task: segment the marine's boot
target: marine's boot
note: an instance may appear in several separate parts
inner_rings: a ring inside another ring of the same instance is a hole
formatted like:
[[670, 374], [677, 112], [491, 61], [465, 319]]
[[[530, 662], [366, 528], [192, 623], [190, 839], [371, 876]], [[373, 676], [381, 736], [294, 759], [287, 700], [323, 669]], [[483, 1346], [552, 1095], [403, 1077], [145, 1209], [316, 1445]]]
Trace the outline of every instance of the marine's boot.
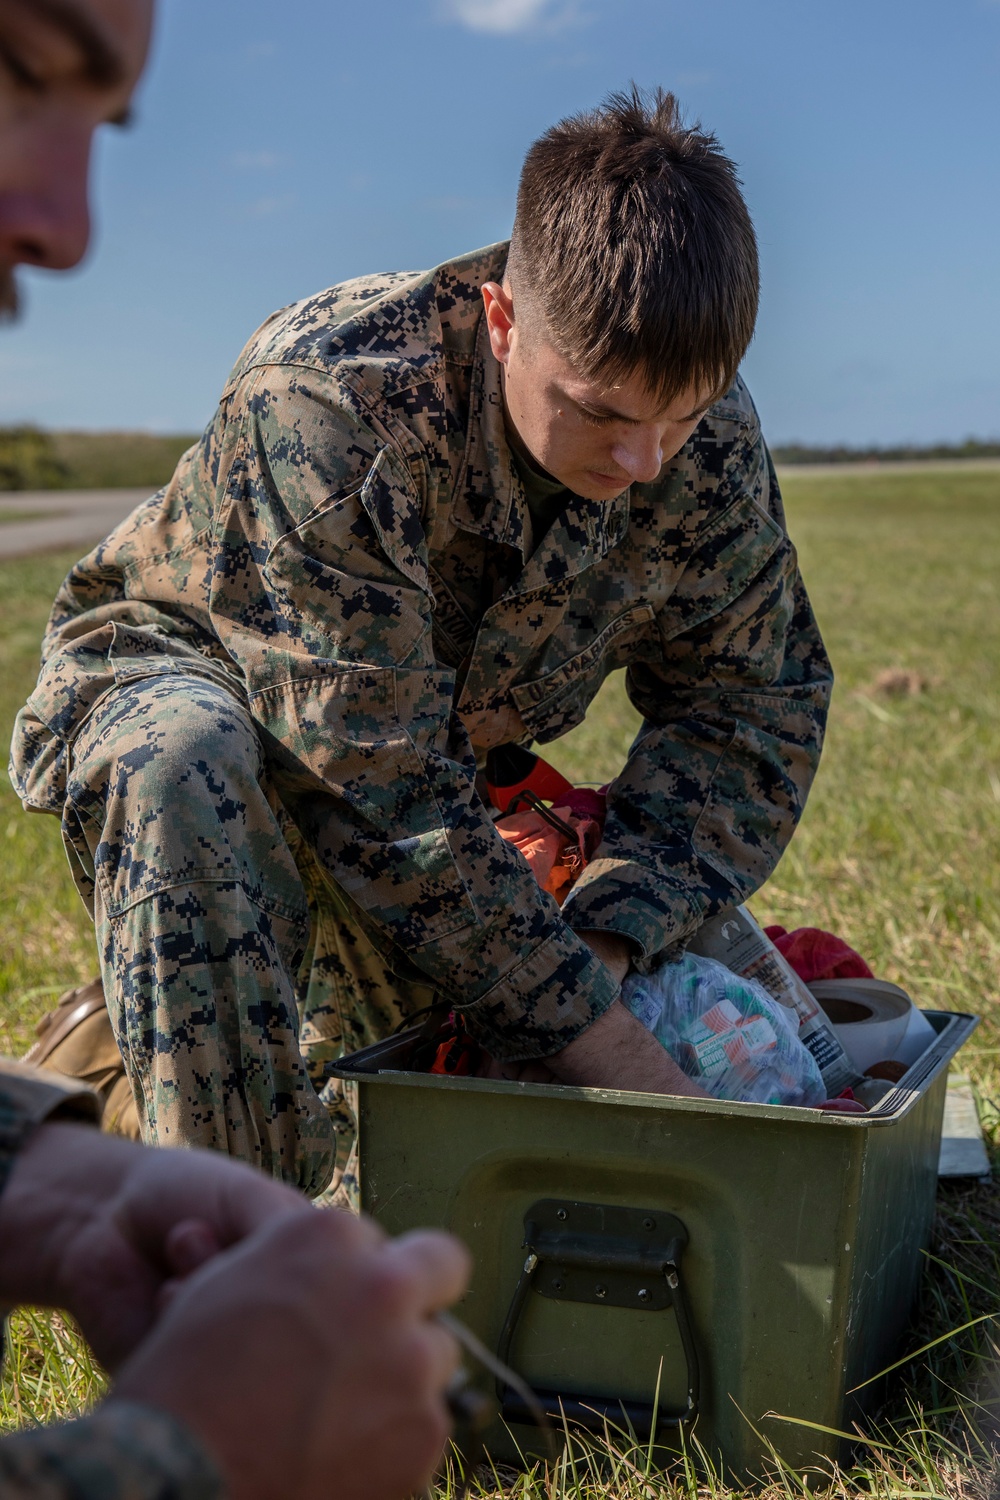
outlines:
[[96, 1090], [103, 1100], [102, 1130], [138, 1140], [140, 1136], [138, 1118], [131, 1089], [110, 1021], [100, 977], [63, 993], [54, 1009], [42, 1018], [37, 1027], [37, 1039], [23, 1060], [39, 1067], [51, 1069], [86, 1083]]

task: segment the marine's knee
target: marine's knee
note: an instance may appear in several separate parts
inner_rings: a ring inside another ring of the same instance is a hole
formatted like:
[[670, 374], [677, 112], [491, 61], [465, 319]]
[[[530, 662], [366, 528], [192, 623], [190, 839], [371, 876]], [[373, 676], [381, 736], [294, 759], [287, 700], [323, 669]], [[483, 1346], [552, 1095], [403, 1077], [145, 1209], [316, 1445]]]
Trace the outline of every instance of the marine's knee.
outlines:
[[75, 744], [69, 799], [82, 809], [93, 812], [95, 799], [108, 811], [113, 805], [127, 805], [136, 810], [209, 803], [224, 817], [228, 805], [234, 814], [250, 795], [257, 795], [263, 756], [248, 714], [225, 689], [207, 681], [173, 674], [120, 685], [99, 707]]

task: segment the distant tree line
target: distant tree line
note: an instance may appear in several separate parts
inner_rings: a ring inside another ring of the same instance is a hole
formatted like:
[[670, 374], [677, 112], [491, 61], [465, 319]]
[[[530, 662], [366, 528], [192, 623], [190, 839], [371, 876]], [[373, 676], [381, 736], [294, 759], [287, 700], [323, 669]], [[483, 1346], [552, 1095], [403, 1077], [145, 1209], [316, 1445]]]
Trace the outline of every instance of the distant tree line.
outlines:
[[0, 428], [0, 491], [113, 488], [157, 488], [169, 481], [180, 455], [197, 439], [192, 435], [160, 435], [131, 432], [70, 432], [48, 431], [29, 425]]
[[[30, 425], [0, 428], [0, 491], [109, 488], [123, 487], [155, 489], [169, 481], [179, 457], [197, 439], [190, 434], [165, 435], [131, 432], [71, 432], [49, 431]], [[783, 465], [812, 463], [883, 462], [1000, 457], [1000, 441], [983, 441], [970, 438], [959, 444], [910, 445], [860, 448], [841, 445], [827, 447], [798, 443], [777, 445], [772, 451], [776, 462]]]
[[0, 490], [11, 491], [30, 489], [54, 489], [66, 487], [67, 469], [57, 456], [53, 442], [49, 435], [34, 427], [22, 426], [0, 429]]
[[906, 461], [924, 461], [986, 458], [1000, 458], [1000, 440], [988, 441], [969, 438], [962, 443], [948, 444], [853, 447], [844, 444], [828, 447], [799, 443], [782, 444], [771, 447], [772, 455], [776, 463], [786, 465], [813, 463], [831, 464], [864, 462], [887, 463]]

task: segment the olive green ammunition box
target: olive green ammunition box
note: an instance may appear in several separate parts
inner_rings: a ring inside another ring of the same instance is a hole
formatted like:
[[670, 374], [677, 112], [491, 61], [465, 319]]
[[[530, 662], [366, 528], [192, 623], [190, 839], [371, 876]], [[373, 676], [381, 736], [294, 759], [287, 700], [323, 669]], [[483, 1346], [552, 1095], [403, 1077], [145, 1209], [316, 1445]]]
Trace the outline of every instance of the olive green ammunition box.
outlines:
[[[845, 1442], [822, 1427], [846, 1432], [881, 1388], [868, 1382], [895, 1359], [919, 1282], [931, 1225], [948, 1063], [978, 1023], [975, 1017], [928, 1011], [937, 1039], [884, 1099], [866, 1115], [840, 1115], [807, 1109], [430, 1075], [406, 1070], [412, 1031], [345, 1058], [334, 1071], [358, 1085], [362, 1206], [392, 1235], [421, 1225], [448, 1229], [465, 1241], [475, 1257], [472, 1285], [457, 1314], [531, 1385], [556, 1418], [600, 1430], [605, 1420], [648, 1437], [658, 1387], [657, 1442], [671, 1447], [689, 1430], [732, 1477], [761, 1475], [770, 1449], [796, 1468], [845, 1455]], [[499, 1390], [501, 1414], [487, 1435], [487, 1449], [501, 1461], [544, 1451], [522, 1400], [508, 1387]]]

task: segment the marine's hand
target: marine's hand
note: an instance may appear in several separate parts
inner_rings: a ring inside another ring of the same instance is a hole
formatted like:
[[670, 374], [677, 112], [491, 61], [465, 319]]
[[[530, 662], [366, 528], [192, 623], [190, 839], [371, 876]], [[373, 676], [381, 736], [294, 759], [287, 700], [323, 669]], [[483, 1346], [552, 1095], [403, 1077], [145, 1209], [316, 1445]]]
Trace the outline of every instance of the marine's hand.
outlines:
[[545, 1060], [558, 1082], [665, 1094], [706, 1097], [705, 1091], [685, 1075], [657, 1040], [620, 1001], [615, 1001], [606, 1012], [564, 1049]]
[[496, 1080], [515, 1081], [526, 1083], [536, 1083], [551, 1084], [559, 1081], [545, 1060], [537, 1059], [522, 1061], [501, 1061], [489, 1055], [479, 1071], [478, 1076]]
[[299, 1193], [221, 1155], [207, 1152], [155, 1150], [78, 1125], [51, 1122], [34, 1131], [17, 1160], [0, 1201], [0, 1301], [11, 1305], [21, 1302], [63, 1307], [75, 1316], [100, 1359], [113, 1370], [146, 1334], [157, 1317], [164, 1287], [179, 1275], [274, 1219], [289, 1215], [310, 1216], [315, 1212]]
[[457, 1345], [431, 1315], [460, 1297], [468, 1276], [468, 1256], [456, 1240], [427, 1232], [388, 1242], [372, 1224], [335, 1211], [312, 1211], [279, 1219], [178, 1285], [159, 1323], [121, 1371], [114, 1395], [164, 1408], [198, 1434], [221, 1468], [231, 1500], [268, 1500], [287, 1495], [300, 1500], [399, 1500], [426, 1485], [440, 1457], [450, 1429], [443, 1394], [458, 1363]]

